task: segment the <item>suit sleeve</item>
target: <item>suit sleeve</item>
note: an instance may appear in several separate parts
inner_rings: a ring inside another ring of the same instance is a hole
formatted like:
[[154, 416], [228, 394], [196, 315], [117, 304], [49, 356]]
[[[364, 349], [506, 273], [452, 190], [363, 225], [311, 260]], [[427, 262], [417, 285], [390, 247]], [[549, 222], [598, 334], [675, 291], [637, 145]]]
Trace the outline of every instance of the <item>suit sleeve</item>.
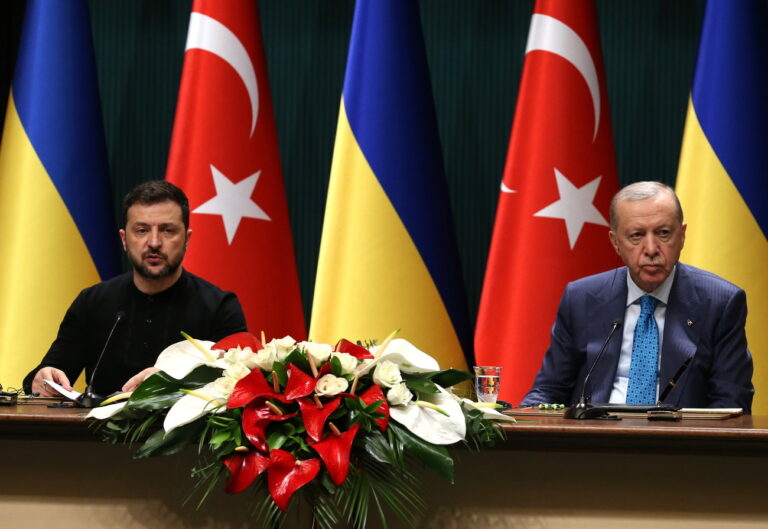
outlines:
[[32, 370], [24, 379], [23, 384], [25, 392], [31, 392], [31, 385], [35, 375], [42, 367], [53, 367], [64, 371], [71, 383], [75, 382], [85, 366], [85, 351], [86, 345], [84, 341], [86, 312], [84, 300], [85, 292], [83, 291], [78, 296], [67, 311], [60, 325], [57, 336], [39, 365]]
[[535, 379], [533, 387], [521, 402], [520, 406], [528, 406], [543, 403], [559, 403], [566, 404], [570, 403], [576, 383], [578, 374], [584, 362], [584, 354], [580, 352], [574, 341], [573, 328], [574, 321], [573, 317], [574, 307], [572, 287], [569, 283], [560, 302], [555, 322], [552, 328], [550, 346], [545, 355], [541, 369]]
[[745, 413], [750, 413], [754, 390], [751, 380], [753, 372], [752, 358], [747, 348], [745, 329], [747, 312], [746, 295], [740, 288], [728, 300], [721, 316], [717, 321], [714, 331], [711, 369], [709, 381], [708, 401], [710, 407], [742, 407]]

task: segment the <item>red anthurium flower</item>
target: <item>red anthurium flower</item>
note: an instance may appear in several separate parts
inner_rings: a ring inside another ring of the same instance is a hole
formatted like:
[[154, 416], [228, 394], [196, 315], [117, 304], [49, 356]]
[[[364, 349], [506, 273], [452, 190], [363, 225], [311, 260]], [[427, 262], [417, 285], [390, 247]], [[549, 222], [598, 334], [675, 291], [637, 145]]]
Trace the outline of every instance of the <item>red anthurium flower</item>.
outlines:
[[377, 419], [376, 421], [381, 431], [386, 430], [390, 416], [389, 405], [383, 392], [379, 386], [374, 384], [358, 397], [361, 399], [368, 405], [381, 400], [381, 404], [376, 411], [385, 415], [385, 418]]
[[235, 494], [243, 491], [269, 466], [270, 462], [269, 458], [255, 451], [250, 451], [244, 454], [236, 452], [232, 455], [225, 458], [224, 463], [229, 469], [231, 476], [224, 490], [230, 494]]
[[261, 406], [250, 405], [246, 407], [243, 413], [242, 421], [243, 431], [250, 442], [259, 450], [263, 452], [268, 452], [269, 448], [266, 442], [266, 430], [270, 423], [274, 421], [283, 421], [295, 417], [295, 413], [291, 414], [277, 415], [267, 406], [262, 404]]
[[335, 350], [341, 352], [349, 354], [359, 359], [371, 359], [375, 357], [365, 348], [356, 344], [345, 339], [341, 339], [337, 344]]
[[268, 471], [268, 485], [271, 496], [277, 505], [282, 511], [286, 511], [291, 497], [297, 490], [314, 479], [320, 470], [321, 464], [319, 459], [297, 460], [291, 453], [278, 449], [270, 451], [270, 465]]
[[288, 371], [289, 375], [288, 382], [284, 391], [285, 398], [291, 401], [300, 397], [304, 397], [315, 391], [316, 380], [311, 376], [305, 373], [293, 364], [288, 364]]
[[341, 397], [338, 397], [324, 404], [323, 408], [318, 408], [313, 400], [306, 398], [298, 400], [305, 428], [307, 433], [313, 440], [318, 441], [322, 438], [322, 432], [327, 419], [338, 407], [341, 401]]
[[331, 363], [329, 362], [325, 362], [321, 367], [318, 372], [318, 379], [327, 374], [331, 373], [332, 371]]
[[256, 368], [251, 371], [248, 375], [238, 381], [234, 389], [227, 402], [227, 408], [235, 408], [244, 406], [248, 404], [258, 397], [265, 397], [271, 399], [278, 400], [285, 403], [289, 403], [291, 399], [282, 394], [275, 393], [272, 386], [267, 381], [260, 369]]
[[222, 350], [226, 351], [230, 349], [240, 347], [243, 349], [250, 347], [254, 353], [262, 348], [261, 341], [255, 336], [247, 332], [239, 332], [241, 333], [236, 333], [224, 338], [213, 345], [211, 349], [218, 350]]
[[355, 436], [360, 427], [360, 424], [355, 424], [348, 430], [339, 436], [333, 434], [329, 435], [322, 441], [310, 444], [314, 450], [318, 452], [326, 467], [333, 483], [339, 486], [344, 482], [348, 474], [351, 448]]

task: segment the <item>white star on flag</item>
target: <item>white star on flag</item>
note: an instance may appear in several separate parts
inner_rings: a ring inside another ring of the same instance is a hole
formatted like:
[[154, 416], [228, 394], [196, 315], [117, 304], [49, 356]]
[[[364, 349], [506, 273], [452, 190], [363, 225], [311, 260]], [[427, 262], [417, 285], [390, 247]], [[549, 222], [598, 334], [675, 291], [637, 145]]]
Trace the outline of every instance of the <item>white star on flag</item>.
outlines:
[[570, 247], [573, 249], [583, 227], [586, 222], [608, 227], [608, 223], [598, 209], [594, 206], [593, 201], [600, 183], [601, 177], [597, 178], [580, 188], [575, 187], [556, 167], [554, 170], [560, 199], [537, 212], [533, 216], [564, 219], [566, 226]]
[[256, 172], [238, 183], [234, 183], [211, 164], [211, 171], [216, 191], [216, 195], [195, 209], [192, 213], [221, 215], [227, 236], [228, 244], [232, 244], [241, 220], [245, 217], [270, 221], [270, 217], [252, 200], [251, 196], [259, 178], [261, 170]]

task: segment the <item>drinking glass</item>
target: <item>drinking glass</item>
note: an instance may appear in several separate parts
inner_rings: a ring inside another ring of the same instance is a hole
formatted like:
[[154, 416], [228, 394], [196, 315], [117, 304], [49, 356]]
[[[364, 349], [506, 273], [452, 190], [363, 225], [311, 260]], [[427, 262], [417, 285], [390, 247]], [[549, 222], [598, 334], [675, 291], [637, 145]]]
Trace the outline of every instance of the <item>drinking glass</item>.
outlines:
[[498, 397], [500, 385], [501, 367], [493, 366], [474, 366], [475, 382], [475, 388], [478, 402], [496, 403]]

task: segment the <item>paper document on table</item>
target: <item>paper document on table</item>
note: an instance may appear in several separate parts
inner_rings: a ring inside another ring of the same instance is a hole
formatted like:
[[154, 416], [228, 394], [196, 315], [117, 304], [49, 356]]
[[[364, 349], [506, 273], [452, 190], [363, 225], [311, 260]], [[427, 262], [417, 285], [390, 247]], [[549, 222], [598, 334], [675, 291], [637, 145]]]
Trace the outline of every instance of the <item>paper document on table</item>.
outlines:
[[62, 395], [75, 402], [79, 396], [80, 397], [81, 393], [74, 390], [69, 391], [67, 390], [59, 384], [49, 379], [45, 379], [44, 382]]
[[682, 408], [680, 411], [683, 419], [723, 419], [733, 417], [737, 417], [743, 414], [743, 408]]

